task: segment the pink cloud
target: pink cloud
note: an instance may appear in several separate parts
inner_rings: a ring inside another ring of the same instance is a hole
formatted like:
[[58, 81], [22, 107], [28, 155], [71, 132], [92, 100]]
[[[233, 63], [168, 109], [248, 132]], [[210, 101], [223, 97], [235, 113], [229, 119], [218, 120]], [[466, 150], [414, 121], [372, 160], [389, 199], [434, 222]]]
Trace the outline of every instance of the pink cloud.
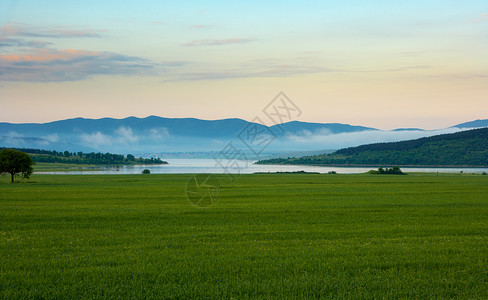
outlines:
[[[27, 54], [0, 54], [0, 80], [9, 81], [36, 81], [40, 82], [81, 80], [96, 75], [149, 75], [154, 73], [154, 64], [147, 60], [137, 57], [128, 56], [111, 52], [99, 52], [70, 49], [59, 50], [47, 49], [39, 49]], [[170, 63], [166, 66], [172, 66]]]
[[66, 49], [60, 50], [58, 51], [46, 49], [42, 49], [34, 53], [25, 55], [17, 54], [0, 54], [0, 61], [17, 62], [44, 62], [56, 60], [62, 60], [67, 61], [76, 58], [90, 56], [94, 57], [95, 56], [100, 55], [100, 52], [92, 52], [80, 50]]

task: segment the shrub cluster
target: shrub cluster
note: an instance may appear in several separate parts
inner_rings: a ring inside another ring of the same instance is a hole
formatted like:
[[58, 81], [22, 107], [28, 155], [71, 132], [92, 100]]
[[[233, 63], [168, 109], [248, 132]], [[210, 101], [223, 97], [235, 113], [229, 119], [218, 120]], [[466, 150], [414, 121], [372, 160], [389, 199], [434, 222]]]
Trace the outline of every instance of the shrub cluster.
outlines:
[[387, 168], [385, 169], [381, 167], [376, 171], [374, 170], [369, 171], [370, 174], [385, 174], [402, 175], [406, 175], [406, 173], [402, 172], [400, 168], [399, 167]]

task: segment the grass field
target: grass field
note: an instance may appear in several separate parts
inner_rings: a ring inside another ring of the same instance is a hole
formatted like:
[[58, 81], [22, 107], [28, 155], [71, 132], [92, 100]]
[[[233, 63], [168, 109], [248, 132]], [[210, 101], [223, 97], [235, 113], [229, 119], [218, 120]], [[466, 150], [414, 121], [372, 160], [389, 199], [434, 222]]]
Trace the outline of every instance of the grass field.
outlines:
[[67, 171], [94, 171], [99, 170], [104, 167], [99, 165], [79, 164], [57, 163], [48, 163], [38, 162], [33, 166], [34, 172], [44, 172]]
[[0, 298], [237, 298], [349, 298], [488, 298], [488, 176], [459, 175], [411, 174], [407, 176], [371, 175], [257, 174], [240, 176], [231, 183], [222, 174], [220, 199], [210, 208], [197, 208], [186, 201], [185, 188], [190, 175], [83, 175], [77, 176], [35, 175], [29, 180], [9, 185], [7, 177], [0, 177]]

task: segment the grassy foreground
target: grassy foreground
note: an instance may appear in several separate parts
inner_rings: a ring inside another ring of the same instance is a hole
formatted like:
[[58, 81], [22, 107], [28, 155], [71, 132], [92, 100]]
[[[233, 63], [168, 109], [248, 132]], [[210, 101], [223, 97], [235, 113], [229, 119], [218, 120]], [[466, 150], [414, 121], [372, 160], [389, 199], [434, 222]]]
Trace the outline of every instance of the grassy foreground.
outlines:
[[103, 166], [97, 165], [79, 164], [57, 163], [50, 163], [38, 162], [33, 166], [34, 172], [44, 172], [67, 171], [93, 171], [100, 170], [104, 167]]
[[488, 176], [417, 174], [406, 176], [376, 175], [257, 174], [239, 176], [235, 182], [227, 182], [225, 175], [220, 177], [222, 187], [220, 197], [212, 207], [203, 209], [192, 206], [186, 199], [185, 187], [190, 175], [85, 175], [77, 176], [35, 175], [28, 181], [10, 184], [5, 176], [0, 178], [0, 298], [209, 298], [315, 298], [322, 297], [345, 298], [488, 298]]

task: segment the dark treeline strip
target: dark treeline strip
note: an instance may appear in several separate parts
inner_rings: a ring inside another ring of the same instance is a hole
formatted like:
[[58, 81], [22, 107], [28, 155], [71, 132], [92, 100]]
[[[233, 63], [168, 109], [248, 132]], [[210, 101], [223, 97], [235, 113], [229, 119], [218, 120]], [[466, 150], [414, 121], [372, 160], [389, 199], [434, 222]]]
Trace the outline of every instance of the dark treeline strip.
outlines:
[[[86, 164], [110, 165], [123, 164], [167, 164], [167, 162], [162, 160], [159, 158], [137, 158], [131, 154], [125, 156], [120, 154], [104, 153], [97, 153], [93, 152], [89, 153], [80, 152], [76, 152], [48, 150], [23, 148], [12, 148], [29, 154], [35, 162], [56, 163]], [[6, 148], [0, 147], [0, 150]]]
[[330, 154], [325, 154], [295, 158], [281, 158], [257, 161], [260, 164], [292, 164], [315, 165], [379, 165], [404, 166], [488, 166], [488, 128], [484, 128], [454, 133], [441, 135], [413, 140], [398, 142], [372, 144], [342, 149]]
[[477, 139], [483, 139], [488, 142], [488, 128], [481, 129], [478, 129], [463, 131], [451, 134], [444, 134], [411, 140], [396, 142], [391, 142], [368, 144], [355, 147], [346, 148], [336, 151], [336, 154], [351, 155], [359, 152], [372, 151], [382, 151], [393, 150], [398, 151], [415, 149], [427, 144], [440, 143], [444, 144], [447, 142], [456, 142], [461, 141], [464, 145], [466, 141]]

